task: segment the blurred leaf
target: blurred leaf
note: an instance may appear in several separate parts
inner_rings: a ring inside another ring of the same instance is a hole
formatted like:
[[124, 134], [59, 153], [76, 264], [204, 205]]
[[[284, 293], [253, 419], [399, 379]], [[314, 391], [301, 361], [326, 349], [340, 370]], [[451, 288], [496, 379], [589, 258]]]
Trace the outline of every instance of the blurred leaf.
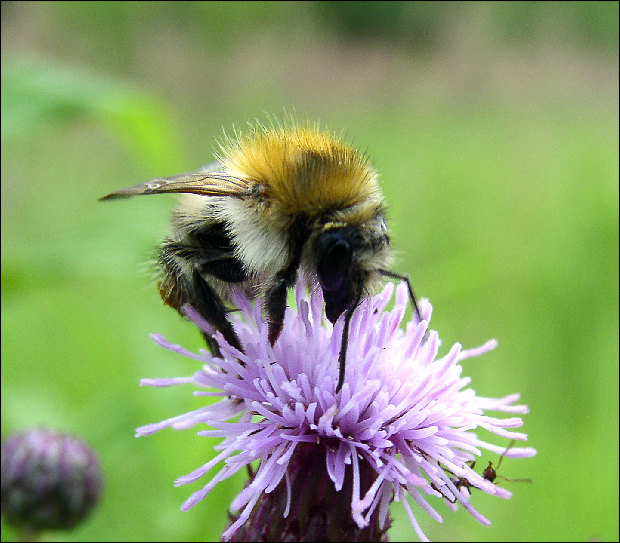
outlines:
[[46, 127], [90, 118], [113, 132], [128, 148], [153, 169], [181, 162], [178, 149], [179, 135], [165, 105], [155, 97], [125, 82], [85, 70], [60, 66], [41, 60], [29, 60], [14, 63], [3, 70], [1, 102], [2, 108], [2, 139], [26, 139], [28, 133], [40, 131]]

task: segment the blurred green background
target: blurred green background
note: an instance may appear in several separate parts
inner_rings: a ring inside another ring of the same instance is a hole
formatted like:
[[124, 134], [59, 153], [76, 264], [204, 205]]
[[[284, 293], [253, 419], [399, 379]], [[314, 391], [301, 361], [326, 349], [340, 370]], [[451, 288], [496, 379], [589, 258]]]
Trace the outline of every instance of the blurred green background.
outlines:
[[[494, 523], [483, 528], [463, 510], [453, 513], [436, 500], [445, 522], [438, 525], [417, 508], [417, 518], [431, 540], [618, 540], [618, 2], [407, 3], [403, 2], [154, 3], [2, 2], [2, 436], [39, 424], [75, 433], [96, 447], [105, 469], [106, 492], [97, 511], [73, 534], [48, 534], [50, 540], [218, 540], [227, 519], [227, 506], [242, 487], [243, 476], [219, 485], [211, 496], [186, 514], [178, 510], [183, 500], [200, 486], [173, 488], [173, 480], [203, 463], [217, 441], [171, 430], [136, 441], [134, 428], [199, 407], [189, 389], [159, 390], [138, 387], [139, 378], [190, 375], [197, 366], [154, 345], [147, 335], [155, 331], [194, 350], [201, 346], [200, 334], [160, 302], [146, 262], [165, 232], [173, 197], [163, 196], [104, 204], [96, 200], [108, 192], [154, 177], [188, 171], [211, 161], [217, 136], [250, 120], [293, 110], [347, 136], [349, 141], [367, 152], [380, 170], [400, 272], [410, 274], [417, 293], [434, 303], [433, 328], [439, 331], [445, 352], [455, 341], [472, 348], [495, 336], [500, 342], [496, 351], [463, 364], [479, 395], [498, 397], [519, 391], [530, 410], [524, 427], [539, 455], [531, 459], [504, 461], [501, 473], [508, 478], [531, 477], [534, 485], [505, 483], [515, 495], [508, 501], [475, 494], [473, 504]], [[407, 541], [416, 537], [399, 504], [394, 505], [393, 541]], [[2, 524], [2, 540], [12, 541], [16, 534]]]

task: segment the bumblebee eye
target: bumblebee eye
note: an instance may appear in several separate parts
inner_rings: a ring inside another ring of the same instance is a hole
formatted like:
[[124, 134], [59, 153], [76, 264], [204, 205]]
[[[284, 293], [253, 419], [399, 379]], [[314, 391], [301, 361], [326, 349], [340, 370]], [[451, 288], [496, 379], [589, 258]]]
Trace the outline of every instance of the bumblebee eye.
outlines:
[[323, 291], [333, 292], [341, 289], [349, 273], [351, 262], [351, 247], [349, 242], [346, 238], [344, 232], [328, 232], [321, 234], [317, 242], [318, 261], [317, 272], [319, 282]]

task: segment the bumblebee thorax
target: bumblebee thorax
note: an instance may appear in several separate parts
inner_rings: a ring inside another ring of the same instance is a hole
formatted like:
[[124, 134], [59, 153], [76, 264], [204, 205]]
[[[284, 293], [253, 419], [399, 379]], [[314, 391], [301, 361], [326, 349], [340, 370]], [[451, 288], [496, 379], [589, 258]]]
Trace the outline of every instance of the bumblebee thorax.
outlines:
[[226, 168], [235, 175], [253, 181], [257, 187], [255, 194], [267, 201], [281, 212], [290, 215], [302, 214], [312, 217], [329, 212], [369, 204], [373, 207], [380, 204], [382, 200], [376, 173], [366, 157], [330, 133], [322, 132], [315, 128], [281, 128], [275, 129], [256, 128], [251, 134], [240, 137], [223, 148], [224, 154], [220, 159]]

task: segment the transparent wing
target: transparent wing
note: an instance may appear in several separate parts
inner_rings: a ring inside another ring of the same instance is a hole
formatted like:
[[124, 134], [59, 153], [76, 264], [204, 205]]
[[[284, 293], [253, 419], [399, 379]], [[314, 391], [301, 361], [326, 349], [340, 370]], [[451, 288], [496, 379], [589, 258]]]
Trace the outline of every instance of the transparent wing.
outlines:
[[210, 196], [229, 196], [241, 198], [247, 197], [251, 193], [251, 188], [247, 180], [230, 175], [224, 171], [220, 163], [216, 162], [203, 167], [196, 171], [169, 177], [156, 178], [137, 185], [121, 189], [104, 196], [99, 200], [108, 200], [126, 198], [138, 195], [169, 193], [189, 193]]

